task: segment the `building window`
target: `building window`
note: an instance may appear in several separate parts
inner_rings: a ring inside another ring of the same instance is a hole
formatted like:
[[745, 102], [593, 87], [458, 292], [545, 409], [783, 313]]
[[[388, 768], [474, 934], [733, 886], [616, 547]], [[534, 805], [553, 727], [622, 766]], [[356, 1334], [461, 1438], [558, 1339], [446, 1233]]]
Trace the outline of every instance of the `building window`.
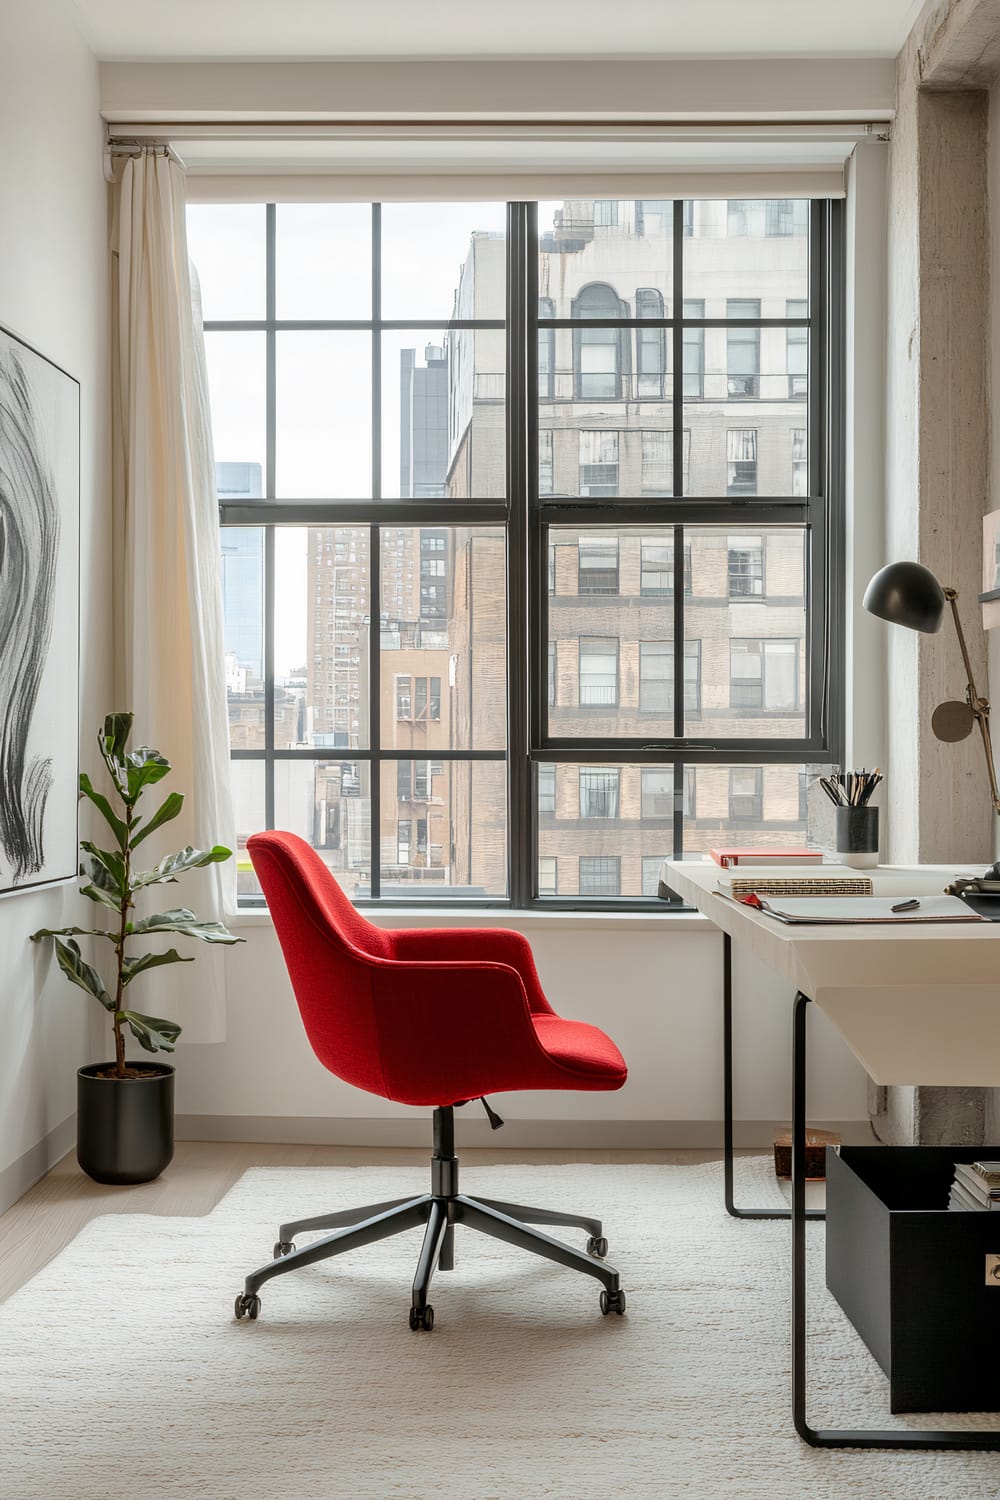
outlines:
[[643, 820], [655, 819], [660, 820], [672, 818], [673, 814], [675, 774], [673, 768], [661, 769], [647, 769], [643, 768], [641, 772], [641, 816]]
[[640, 481], [642, 494], [652, 496], [670, 496], [673, 492], [672, 470], [673, 466], [673, 435], [671, 431], [653, 430], [641, 430], [641, 474]]
[[538, 435], [538, 492], [540, 496], [551, 495], [554, 488], [553, 453], [553, 433], [551, 429], [540, 429]]
[[758, 766], [740, 766], [729, 768], [729, 818], [735, 822], [761, 822], [763, 818], [763, 768]]
[[727, 200], [727, 236], [732, 237], [763, 237], [765, 230], [765, 217], [766, 207], [765, 200]]
[[412, 680], [410, 676], [398, 675], [396, 679], [396, 716], [397, 720], [407, 721], [412, 719]]
[[[672, 543], [665, 543], [658, 539], [642, 539], [640, 549], [640, 595], [672, 597], [674, 591], [674, 548]], [[683, 589], [685, 597], [692, 597], [692, 545], [686, 542], [683, 547]]]
[[580, 431], [579, 436], [579, 492], [582, 497], [605, 498], [617, 496], [619, 483], [619, 436], [617, 432], [594, 431]]
[[579, 861], [579, 895], [584, 896], [619, 896], [621, 888], [620, 856], [580, 856]]
[[617, 595], [619, 591], [619, 547], [617, 538], [580, 536], [578, 547], [578, 594], [583, 595]]
[[[705, 343], [705, 331], [703, 327], [692, 327], [685, 325], [683, 329], [683, 394], [685, 398], [699, 399], [704, 397]], [[683, 318], [703, 318], [705, 314], [705, 299], [686, 299], [683, 303]]]
[[558, 858], [553, 856], [539, 856], [537, 869], [538, 891], [539, 897], [552, 896], [558, 894]]
[[[740, 326], [727, 328], [727, 385], [729, 399], [755, 399], [759, 397], [760, 373], [760, 327]], [[760, 315], [760, 299], [732, 299], [727, 299], [727, 319], [758, 319]]]
[[[622, 395], [623, 355], [628, 347], [628, 335], [623, 329], [594, 327], [584, 322], [573, 329], [575, 392], [577, 399], [617, 399]], [[624, 317], [621, 300], [609, 285], [595, 283], [585, 288], [572, 303], [572, 317], [577, 320]]]
[[415, 720], [420, 721], [436, 721], [441, 719], [441, 677], [418, 677], [414, 679], [415, 701]]
[[802, 199], [770, 199], [765, 201], [765, 234], [769, 237], [782, 237], [803, 236], [808, 230], [807, 214], [808, 202]]
[[792, 476], [792, 496], [804, 499], [808, 494], [808, 470], [807, 429], [792, 429], [791, 438]]
[[[555, 396], [555, 329], [551, 327], [538, 327], [538, 395], [540, 400], [551, 401]], [[555, 318], [555, 305], [552, 299], [540, 296], [538, 304], [538, 320]]]
[[412, 820], [406, 819], [397, 821], [397, 861], [399, 865], [407, 867], [410, 863], [410, 858], [412, 838]]
[[672, 232], [673, 212], [672, 200], [637, 200], [635, 205], [636, 231], [637, 235], [652, 236], [668, 235]]
[[682, 234], [684, 238], [693, 237], [694, 233], [695, 219], [695, 205], [693, 200], [684, 199], [682, 203]]
[[659, 896], [660, 872], [663, 858], [671, 857], [665, 852], [663, 856], [642, 856], [642, 895], [649, 897]]
[[619, 803], [619, 770], [606, 768], [581, 768], [579, 772], [579, 792], [580, 818], [584, 820], [617, 818]]
[[616, 707], [618, 703], [618, 638], [579, 637], [579, 702], [581, 707]]
[[537, 810], [540, 815], [554, 815], [556, 810], [556, 766], [551, 764], [538, 764], [536, 768], [537, 786]]
[[547, 672], [548, 694], [548, 705], [551, 707], [556, 705], [557, 691], [556, 660], [556, 645], [554, 641], [549, 641], [547, 648]]
[[[666, 367], [666, 330], [662, 327], [639, 327], [636, 331], [637, 355], [637, 398], [662, 399], [664, 394]], [[641, 319], [662, 319], [664, 315], [664, 303], [662, 294], [657, 288], [638, 288], [636, 295], [636, 316]]]
[[808, 824], [808, 793], [810, 778], [809, 773], [801, 771], [798, 774], [798, 821], [804, 824]]
[[[809, 326], [786, 327], [786, 362], [789, 399], [806, 399], [808, 392]], [[808, 315], [808, 301], [803, 299], [786, 300], [785, 314], [787, 318], [807, 319]]]
[[760, 709], [771, 712], [793, 711], [798, 708], [798, 662], [799, 642], [794, 639], [733, 639], [730, 643], [730, 704], [735, 709]]
[[682, 812], [685, 818], [696, 819], [697, 813], [696, 768], [688, 766], [684, 768], [682, 788]]
[[594, 216], [593, 221], [595, 226], [606, 227], [616, 227], [619, 222], [619, 203], [617, 199], [594, 200]]
[[[674, 707], [674, 646], [672, 642], [640, 642], [640, 669], [639, 702], [640, 711], [662, 714], [672, 714]], [[688, 639], [684, 643], [684, 713], [696, 714], [700, 712], [701, 694], [701, 641]]]
[[757, 429], [730, 429], [727, 433], [727, 494], [731, 496], [750, 496], [757, 494]]
[[763, 600], [765, 592], [764, 581], [764, 540], [759, 536], [729, 536], [728, 541], [728, 593], [730, 599], [742, 599]]

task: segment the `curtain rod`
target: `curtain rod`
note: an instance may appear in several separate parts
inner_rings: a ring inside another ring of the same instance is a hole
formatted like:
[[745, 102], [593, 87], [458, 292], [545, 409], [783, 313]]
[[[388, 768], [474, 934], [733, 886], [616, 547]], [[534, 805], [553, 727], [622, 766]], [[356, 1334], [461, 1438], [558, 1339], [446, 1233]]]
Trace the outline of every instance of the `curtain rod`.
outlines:
[[109, 137], [104, 146], [104, 177], [109, 182], [114, 182], [113, 158], [118, 157], [135, 157], [145, 154], [153, 155], [162, 154], [186, 170], [186, 164], [169, 141], [114, 138]]
[[494, 138], [508, 132], [514, 137], [529, 134], [552, 139], [646, 133], [650, 139], [716, 137], [728, 130], [745, 139], [748, 133], [759, 133], [763, 138], [805, 132], [818, 137], [854, 136], [882, 140], [889, 138], [891, 122], [886, 118], [865, 117], [839, 120], [808, 118], [773, 120], [747, 119], [682, 121], [642, 120], [463, 119], [446, 121], [421, 119], [242, 121], [195, 120], [107, 123], [108, 141], [139, 146], [153, 139], [160, 145], [183, 139], [320, 140], [338, 137], [377, 138], [405, 134], [411, 138], [461, 135]]

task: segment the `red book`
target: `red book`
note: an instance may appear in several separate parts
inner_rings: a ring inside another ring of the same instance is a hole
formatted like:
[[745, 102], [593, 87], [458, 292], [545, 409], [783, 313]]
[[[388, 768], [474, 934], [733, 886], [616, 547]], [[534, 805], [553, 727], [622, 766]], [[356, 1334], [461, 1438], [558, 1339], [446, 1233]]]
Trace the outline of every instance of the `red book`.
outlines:
[[708, 852], [711, 858], [724, 869], [741, 865], [814, 865], [822, 862], [823, 851], [804, 849], [726, 848], [711, 848]]

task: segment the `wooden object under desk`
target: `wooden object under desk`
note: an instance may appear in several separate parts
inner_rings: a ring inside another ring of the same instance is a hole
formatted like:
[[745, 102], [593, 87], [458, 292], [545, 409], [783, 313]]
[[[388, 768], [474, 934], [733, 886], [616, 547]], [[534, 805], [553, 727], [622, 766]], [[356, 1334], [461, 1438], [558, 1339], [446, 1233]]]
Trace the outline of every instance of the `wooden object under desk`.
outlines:
[[[841, 1138], [838, 1133], [809, 1128], [806, 1132], [806, 1178], [810, 1180], [824, 1180], [826, 1176], [826, 1146], [840, 1146]], [[774, 1146], [775, 1171], [778, 1178], [791, 1178], [791, 1130], [789, 1126], [775, 1137]]]

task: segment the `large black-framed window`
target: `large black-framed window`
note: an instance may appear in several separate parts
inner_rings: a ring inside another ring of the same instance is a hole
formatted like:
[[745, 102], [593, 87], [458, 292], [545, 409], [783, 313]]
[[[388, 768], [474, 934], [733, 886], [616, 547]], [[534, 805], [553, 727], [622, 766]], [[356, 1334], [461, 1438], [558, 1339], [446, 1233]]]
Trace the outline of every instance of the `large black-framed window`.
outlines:
[[[449, 307], [406, 306], [397, 286], [386, 303], [385, 228], [397, 211], [369, 204], [368, 300], [360, 315], [282, 315], [280, 205], [261, 207], [263, 290], [258, 316], [207, 317], [207, 337], [246, 334], [260, 353], [261, 460], [216, 446], [221, 468], [249, 470], [245, 489], [220, 473], [223, 566], [234, 608], [226, 649], [237, 793], [247, 826], [293, 826], [315, 843], [357, 900], [575, 904], [642, 901], [654, 859], [715, 843], [735, 805], [745, 833], [748, 814], [728, 778], [741, 764], [780, 766], [770, 804], [799, 806], [798, 777], [839, 757], [842, 629], [843, 210], [837, 202], [768, 211], [783, 258], [804, 238], [801, 275], [758, 277], [769, 238], [731, 232], [725, 204], [677, 202], [637, 220], [634, 206], [568, 202], [552, 206], [507, 204], [505, 231], [471, 229], [465, 266]], [[300, 338], [328, 335], [331, 354], [371, 398], [362, 440], [370, 455], [368, 484], [346, 480], [296, 494], [274, 446], [293, 395], [281, 387]], [[556, 772], [615, 767], [617, 816], [580, 817], [571, 833], [555, 810]], [[745, 601], [731, 586], [730, 537], [759, 534], [769, 587], [751, 628], [732, 615]], [[288, 555], [301, 555], [303, 661], [279, 662]], [[639, 782], [644, 767], [675, 778], [673, 817], [645, 820]], [[743, 258], [715, 285], [699, 250], [711, 236]], [[243, 896], [256, 900], [248, 860], [239, 858]], [[399, 422], [401, 453], [388, 451], [385, 430]], [[329, 680], [323, 696], [309, 686], [321, 667]], [[554, 527], [576, 543], [549, 549]], [[698, 810], [687, 792], [699, 767]]]

